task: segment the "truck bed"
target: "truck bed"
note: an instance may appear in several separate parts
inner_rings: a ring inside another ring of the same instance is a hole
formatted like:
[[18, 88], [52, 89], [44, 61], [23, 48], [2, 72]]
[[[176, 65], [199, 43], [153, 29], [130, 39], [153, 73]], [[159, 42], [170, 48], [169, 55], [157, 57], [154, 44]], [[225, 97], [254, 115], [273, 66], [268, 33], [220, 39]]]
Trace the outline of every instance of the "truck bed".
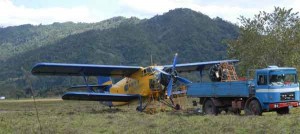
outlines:
[[196, 83], [192, 83], [187, 86], [187, 96], [192, 97], [249, 97], [249, 91], [247, 81], [233, 81], [229, 82], [206, 82]]

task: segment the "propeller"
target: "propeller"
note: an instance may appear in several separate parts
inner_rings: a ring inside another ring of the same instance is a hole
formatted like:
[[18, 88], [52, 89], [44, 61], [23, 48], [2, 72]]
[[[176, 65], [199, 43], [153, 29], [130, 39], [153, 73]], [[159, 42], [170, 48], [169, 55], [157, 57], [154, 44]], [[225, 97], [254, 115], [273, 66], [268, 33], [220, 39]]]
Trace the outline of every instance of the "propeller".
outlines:
[[170, 97], [172, 93], [172, 89], [173, 83], [175, 76], [176, 72], [175, 74], [175, 70], [177, 61], [177, 58], [178, 54], [176, 53], [174, 57], [172, 66], [171, 75], [170, 81], [168, 82], [167, 91], [167, 96]]
[[176, 53], [174, 58], [173, 60], [172, 69], [171, 67], [170, 72], [167, 72], [159, 68], [153, 68], [162, 74], [159, 74], [160, 77], [159, 78], [160, 82], [162, 80], [161, 75], [165, 75], [167, 77], [167, 81], [164, 82], [167, 82], [163, 84], [169, 83], [168, 84], [164, 86], [167, 86], [167, 95], [169, 98], [172, 94], [173, 82], [177, 81], [177, 80], [185, 84], [188, 84], [192, 82], [187, 79], [182, 77], [177, 76], [176, 70], [177, 56], [178, 54]]

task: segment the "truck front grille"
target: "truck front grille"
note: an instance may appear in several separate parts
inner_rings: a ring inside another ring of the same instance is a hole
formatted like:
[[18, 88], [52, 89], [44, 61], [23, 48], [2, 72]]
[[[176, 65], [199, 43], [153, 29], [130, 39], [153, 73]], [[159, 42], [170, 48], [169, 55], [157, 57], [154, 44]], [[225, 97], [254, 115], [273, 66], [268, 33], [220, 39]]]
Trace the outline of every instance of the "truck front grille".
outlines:
[[295, 92], [289, 92], [287, 93], [281, 93], [280, 95], [281, 101], [290, 100], [295, 100]]

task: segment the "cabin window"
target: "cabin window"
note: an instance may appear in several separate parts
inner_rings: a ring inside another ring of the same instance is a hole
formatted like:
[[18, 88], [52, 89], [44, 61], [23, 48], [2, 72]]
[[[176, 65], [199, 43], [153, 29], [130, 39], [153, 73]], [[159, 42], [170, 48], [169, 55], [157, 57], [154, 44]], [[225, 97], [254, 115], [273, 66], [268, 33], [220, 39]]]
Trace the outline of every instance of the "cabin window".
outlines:
[[146, 67], [146, 72], [149, 74], [153, 73], [152, 72], [152, 70], [149, 66], [147, 69]]
[[267, 76], [265, 75], [258, 75], [258, 80], [257, 85], [267, 85]]
[[278, 85], [291, 84], [295, 84], [296, 82], [296, 75], [294, 74], [274, 74], [270, 75], [270, 84], [273, 85]]
[[152, 74], [152, 72], [153, 72], [151, 67], [148, 67], [144, 69], [143, 72], [143, 76]]
[[124, 90], [127, 92], [129, 88], [128, 84], [127, 83], [124, 87]]

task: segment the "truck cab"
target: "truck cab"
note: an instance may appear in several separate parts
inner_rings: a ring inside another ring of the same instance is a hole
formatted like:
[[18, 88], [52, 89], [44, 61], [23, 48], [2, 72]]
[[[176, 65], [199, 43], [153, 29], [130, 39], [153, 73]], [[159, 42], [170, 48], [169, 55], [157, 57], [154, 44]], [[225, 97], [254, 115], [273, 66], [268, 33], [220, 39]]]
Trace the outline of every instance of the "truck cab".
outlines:
[[268, 68], [256, 70], [255, 79], [251, 82], [250, 86], [252, 87], [250, 93], [252, 93], [251, 96], [259, 101], [261, 108], [262, 111], [275, 111], [280, 114], [285, 114], [289, 113], [290, 108], [299, 106], [299, 85], [297, 76], [297, 72], [295, 68], [286, 68], [274, 66], [269, 66]]

